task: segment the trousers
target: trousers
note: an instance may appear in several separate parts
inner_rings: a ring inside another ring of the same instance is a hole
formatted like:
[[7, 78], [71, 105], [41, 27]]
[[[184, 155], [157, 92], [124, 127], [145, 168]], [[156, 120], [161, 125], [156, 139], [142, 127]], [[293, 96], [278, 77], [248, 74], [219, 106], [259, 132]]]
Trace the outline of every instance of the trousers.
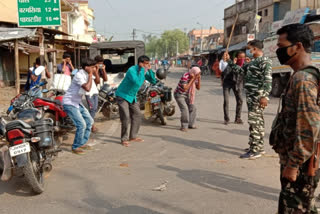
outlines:
[[232, 89], [236, 99], [236, 115], [235, 120], [240, 119], [241, 119], [241, 113], [243, 101], [242, 96], [242, 90], [240, 89], [236, 89], [236, 86], [234, 85], [232, 86], [223, 86], [223, 90], [224, 102], [223, 106], [224, 110], [224, 120], [226, 121], [230, 121], [229, 114], [229, 100], [230, 90]]
[[[117, 102], [119, 107], [119, 111], [121, 123], [121, 142], [127, 141], [131, 139], [136, 138], [140, 128], [141, 122], [141, 116], [139, 103], [136, 102], [130, 103], [124, 99], [120, 97], [117, 97]], [[130, 134], [128, 134], [129, 130], [129, 124], [131, 120]]]

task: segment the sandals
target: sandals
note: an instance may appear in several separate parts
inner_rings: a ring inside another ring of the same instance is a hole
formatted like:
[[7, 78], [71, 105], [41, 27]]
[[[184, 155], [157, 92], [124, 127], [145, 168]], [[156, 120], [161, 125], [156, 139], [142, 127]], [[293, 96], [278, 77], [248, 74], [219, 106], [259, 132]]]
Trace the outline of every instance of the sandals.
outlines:
[[130, 142], [143, 142], [145, 141], [141, 138], [134, 138], [130, 139]]
[[197, 129], [197, 126], [190, 126], [187, 128], [192, 129]]
[[143, 142], [145, 141], [141, 138], [133, 138], [128, 141], [122, 141], [121, 144], [126, 147], [129, 147], [130, 146], [130, 142]]
[[130, 145], [129, 141], [124, 141], [120, 143], [122, 144], [122, 145], [126, 147], [129, 147]]
[[180, 128], [180, 131], [185, 132], [187, 132], [187, 129], [185, 128]]

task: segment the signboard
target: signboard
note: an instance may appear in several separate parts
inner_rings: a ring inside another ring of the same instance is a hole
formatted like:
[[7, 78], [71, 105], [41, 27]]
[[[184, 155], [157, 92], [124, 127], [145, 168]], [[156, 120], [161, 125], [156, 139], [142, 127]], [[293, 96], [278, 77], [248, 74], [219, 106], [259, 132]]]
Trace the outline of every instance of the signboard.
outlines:
[[283, 26], [291, 24], [298, 23], [303, 24], [305, 21], [307, 14], [308, 16], [309, 8], [301, 8], [303, 9], [294, 10], [296, 11], [291, 11], [287, 12], [284, 18], [282, 27]]
[[251, 41], [255, 39], [255, 34], [247, 34], [247, 42]]
[[49, 26], [60, 26], [61, 24], [61, 11], [60, 0], [17, 0], [18, 8], [18, 23], [19, 27], [28, 27]]
[[271, 28], [271, 32], [276, 32], [281, 28], [283, 24], [283, 20], [281, 20], [273, 22]]

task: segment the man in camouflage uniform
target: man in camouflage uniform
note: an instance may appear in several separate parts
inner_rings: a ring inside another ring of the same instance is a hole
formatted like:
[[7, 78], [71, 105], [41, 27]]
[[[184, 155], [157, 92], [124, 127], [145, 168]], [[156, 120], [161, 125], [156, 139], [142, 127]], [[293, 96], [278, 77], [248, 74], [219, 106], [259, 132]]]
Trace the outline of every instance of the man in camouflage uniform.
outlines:
[[[271, 72], [272, 70], [272, 61], [268, 58], [263, 55], [263, 41], [253, 40], [248, 43], [247, 48], [246, 55], [254, 59], [247, 58], [247, 62], [242, 68], [229, 60], [229, 64], [234, 70], [234, 72], [238, 72], [244, 76], [246, 96], [248, 110], [249, 138], [249, 148], [246, 149], [246, 153], [240, 156], [240, 158], [253, 160], [254, 159], [261, 157], [261, 155], [265, 153], [264, 148], [264, 118], [263, 114], [264, 110], [268, 103], [268, 97], [271, 90], [272, 82]], [[227, 58], [231, 58], [228, 55]]]
[[320, 125], [320, 109], [318, 103], [320, 73], [318, 69], [311, 67], [311, 59], [310, 55], [314, 37], [312, 32], [308, 26], [300, 24], [294, 24], [285, 26], [278, 30], [277, 34], [279, 34], [277, 54], [279, 60], [281, 64], [289, 65], [294, 71], [285, 91], [281, 110], [273, 124], [281, 124], [279, 127], [274, 125], [270, 137], [270, 143], [275, 151], [279, 154], [281, 167], [280, 178], [281, 184], [281, 188], [278, 211], [279, 214], [306, 213], [318, 213], [314, 203], [314, 193], [319, 181], [319, 170], [316, 170], [315, 176], [308, 173], [310, 159], [316, 150], [319, 139]]

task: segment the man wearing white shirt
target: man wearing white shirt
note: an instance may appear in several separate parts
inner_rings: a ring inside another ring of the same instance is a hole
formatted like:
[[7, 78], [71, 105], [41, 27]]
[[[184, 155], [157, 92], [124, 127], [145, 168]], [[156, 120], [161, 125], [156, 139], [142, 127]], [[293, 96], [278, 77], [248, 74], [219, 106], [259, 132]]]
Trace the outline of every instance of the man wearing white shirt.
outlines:
[[228, 62], [224, 61], [223, 58], [220, 60], [219, 67], [219, 68], [221, 71], [222, 72], [225, 70], [228, 65]]
[[[98, 97], [99, 91], [97, 87], [100, 83], [100, 75], [102, 78], [104, 83], [105, 82], [108, 80], [107, 74], [105, 69], [105, 65], [103, 63], [104, 60], [100, 55], [96, 56], [94, 60], [96, 61], [97, 70], [93, 73], [93, 80], [91, 91], [86, 93], [86, 99], [89, 109], [90, 114], [93, 120], [94, 120], [96, 113], [98, 109]], [[93, 123], [92, 128], [92, 132], [95, 133], [98, 131], [98, 130]]]

